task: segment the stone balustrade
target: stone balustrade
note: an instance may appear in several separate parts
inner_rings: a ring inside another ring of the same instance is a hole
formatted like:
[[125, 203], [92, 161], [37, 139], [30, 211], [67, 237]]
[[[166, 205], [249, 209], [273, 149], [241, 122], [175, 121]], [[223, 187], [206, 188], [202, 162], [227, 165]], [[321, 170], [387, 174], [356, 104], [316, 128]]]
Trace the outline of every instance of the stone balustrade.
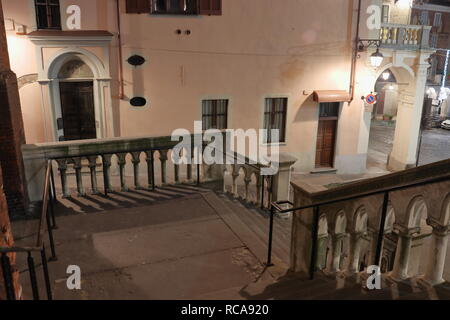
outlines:
[[[179, 143], [169, 136], [163, 137], [123, 138], [86, 140], [48, 143], [23, 146], [24, 162], [26, 173], [29, 193], [32, 201], [39, 201], [42, 193], [43, 173], [46, 159], [53, 159], [59, 175], [63, 197], [71, 197], [70, 183], [67, 179], [75, 177], [76, 193], [81, 197], [88, 193], [97, 194], [101, 192], [128, 191], [130, 187], [127, 183], [127, 176], [133, 176], [132, 189], [153, 189], [158, 185], [219, 181], [223, 181], [223, 190], [231, 192], [234, 196], [269, 208], [271, 200], [285, 199], [289, 196], [290, 175], [291, 167], [296, 159], [284, 154], [280, 154], [278, 162], [279, 172], [272, 176], [261, 176], [261, 169], [265, 167], [259, 163], [254, 164], [247, 158], [236, 153], [228, 152], [226, 158], [232, 158], [229, 164], [200, 165], [192, 164], [177, 165], [173, 163], [172, 156], [173, 148]], [[196, 148], [192, 145], [190, 155], [183, 156], [193, 159]], [[120, 186], [113, 186], [112, 177], [118, 177]], [[241, 172], [245, 172], [242, 183], [238, 178]], [[231, 184], [226, 178], [228, 172], [232, 178]], [[85, 185], [86, 179], [90, 179], [90, 186]], [[191, 135], [191, 141], [195, 142], [197, 137]], [[240, 161], [233, 163], [232, 159], [240, 159]], [[99, 178], [104, 181], [99, 183]]]
[[[334, 188], [318, 190], [304, 183], [293, 183], [294, 193], [294, 207], [300, 207], [323, 203], [329, 203], [315, 208], [319, 218], [316, 246], [312, 240], [314, 232], [314, 208], [294, 212], [291, 253], [291, 268], [296, 271], [310, 272], [312, 249], [316, 247], [316, 268], [329, 272], [339, 272], [356, 273], [364, 271], [369, 265], [379, 265], [382, 272], [394, 280], [402, 280], [413, 277], [419, 277], [421, 282], [433, 285], [442, 283], [445, 263], [450, 222], [450, 159], [439, 162], [371, 179], [363, 180]], [[376, 253], [380, 234], [384, 234], [381, 248], [380, 263], [376, 262]], [[388, 200], [384, 226], [382, 226], [383, 203]], [[352, 197], [352, 200], [341, 200]]]
[[431, 27], [427, 26], [415, 25], [389, 24], [381, 24], [380, 34], [381, 46], [386, 47], [403, 49], [407, 49], [430, 48], [430, 37]]

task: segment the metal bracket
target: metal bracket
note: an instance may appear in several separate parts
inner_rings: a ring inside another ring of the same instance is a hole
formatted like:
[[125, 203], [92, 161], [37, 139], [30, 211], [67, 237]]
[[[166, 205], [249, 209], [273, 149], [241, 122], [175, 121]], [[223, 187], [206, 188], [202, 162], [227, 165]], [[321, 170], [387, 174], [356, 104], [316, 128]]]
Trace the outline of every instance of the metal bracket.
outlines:
[[381, 44], [381, 40], [379, 39], [358, 39], [358, 52], [361, 52], [370, 47], [373, 46], [377, 48], [379, 48]]

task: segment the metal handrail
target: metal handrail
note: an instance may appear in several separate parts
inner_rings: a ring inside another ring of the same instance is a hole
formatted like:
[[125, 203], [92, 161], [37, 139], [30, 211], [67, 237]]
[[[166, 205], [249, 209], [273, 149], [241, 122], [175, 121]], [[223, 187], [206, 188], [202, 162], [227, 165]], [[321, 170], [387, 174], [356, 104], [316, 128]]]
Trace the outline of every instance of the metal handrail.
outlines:
[[[348, 196], [326, 201], [321, 201], [310, 204], [297, 207], [294, 207], [294, 203], [287, 200], [271, 202], [270, 215], [269, 232], [267, 265], [269, 266], [273, 265], [272, 260], [273, 219], [275, 214], [287, 213], [309, 209], [313, 209], [312, 240], [312, 250], [309, 273], [310, 279], [314, 279], [314, 274], [316, 261], [317, 241], [318, 226], [319, 220], [320, 207], [346, 201], [349, 201], [382, 194], [384, 195], [382, 209], [382, 214], [379, 229], [376, 252], [374, 261], [374, 265], [379, 265], [381, 257], [381, 253], [384, 234], [384, 230], [387, 214], [389, 199], [389, 193], [431, 184], [448, 181], [450, 180], [450, 173], [442, 176], [426, 179], [416, 182], [403, 184], [399, 186], [383, 188], [370, 192], [364, 192], [360, 194], [352, 196]], [[282, 205], [290, 205], [291, 207], [286, 209], [282, 209]]]
[[51, 160], [48, 160], [46, 165], [44, 187], [37, 237], [35, 246], [31, 246], [18, 247], [14, 246], [8, 247], [0, 247], [1, 262], [7, 300], [16, 300], [15, 291], [12, 275], [10, 260], [8, 253], [28, 253], [27, 261], [33, 296], [34, 300], [39, 300], [39, 291], [36, 274], [34, 259], [31, 252], [40, 252], [47, 295], [48, 300], [52, 300], [52, 295], [44, 238], [45, 229], [47, 229], [52, 257], [48, 260], [53, 261], [57, 259], [52, 230], [56, 228], [56, 224], [53, 205], [56, 197]]

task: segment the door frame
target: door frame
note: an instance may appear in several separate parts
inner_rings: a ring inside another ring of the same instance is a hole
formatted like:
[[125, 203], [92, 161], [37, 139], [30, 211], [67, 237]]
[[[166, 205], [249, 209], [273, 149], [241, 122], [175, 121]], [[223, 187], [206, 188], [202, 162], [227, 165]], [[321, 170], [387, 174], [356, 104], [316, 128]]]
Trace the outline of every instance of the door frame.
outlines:
[[[314, 159], [313, 166], [315, 169], [328, 168], [335, 168], [336, 163], [336, 159], [338, 148], [338, 139], [340, 119], [343, 104], [340, 102], [335, 102], [340, 104], [339, 105], [338, 113], [337, 117], [320, 117], [320, 102], [318, 105], [317, 117], [318, 116], [316, 131], [316, 137], [314, 145]], [[335, 132], [333, 154], [332, 159], [332, 163], [330, 167], [319, 167], [316, 165], [317, 149], [317, 141], [318, 137], [319, 123], [321, 120], [324, 121], [336, 121], [336, 127]]]
[[[60, 92], [60, 83], [81, 82], [88, 82], [92, 83], [93, 96], [94, 100], [93, 98], [94, 106], [93, 104], [95, 118], [95, 122], [96, 138], [97, 140], [99, 137], [99, 132], [101, 135], [101, 129], [99, 124], [97, 111], [98, 111], [95, 104], [96, 97], [95, 92], [96, 88], [95, 87], [95, 83], [94, 79], [80, 79], [72, 78], [70, 79], [59, 79], [57, 82], [59, 93], [58, 91], [59, 99], [59, 108], [57, 113], [55, 113], [56, 119], [60, 118], [63, 119], [62, 110], [62, 106]], [[65, 136], [64, 132], [64, 128], [63, 126], [61, 130], [56, 127], [58, 135], [58, 140], [60, 136]]]

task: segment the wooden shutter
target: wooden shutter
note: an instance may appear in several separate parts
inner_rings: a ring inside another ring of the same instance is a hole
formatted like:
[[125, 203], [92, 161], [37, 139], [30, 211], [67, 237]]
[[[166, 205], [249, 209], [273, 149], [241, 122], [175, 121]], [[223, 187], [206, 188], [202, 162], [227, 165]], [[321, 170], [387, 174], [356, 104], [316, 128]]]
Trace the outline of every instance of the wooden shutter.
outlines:
[[222, 13], [222, 0], [200, 0], [200, 14], [203, 15], [221, 15]]
[[126, 0], [126, 13], [150, 13], [150, 0]]

